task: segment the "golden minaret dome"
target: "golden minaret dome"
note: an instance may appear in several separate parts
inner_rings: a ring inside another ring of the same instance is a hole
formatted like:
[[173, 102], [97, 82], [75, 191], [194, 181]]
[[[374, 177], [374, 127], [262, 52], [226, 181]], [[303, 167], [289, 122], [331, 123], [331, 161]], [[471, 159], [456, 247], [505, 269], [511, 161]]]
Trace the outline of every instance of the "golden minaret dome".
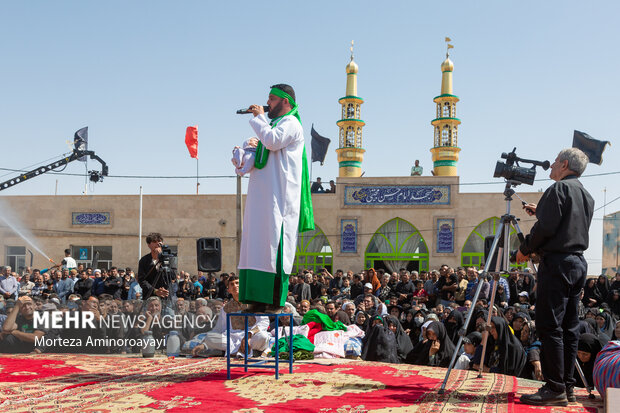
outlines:
[[449, 71], [453, 71], [454, 67], [454, 65], [452, 61], [447, 57], [446, 58], [443, 62], [442, 61], [441, 68], [442, 72]]
[[362, 129], [366, 123], [360, 118], [361, 112], [361, 105], [365, 101], [357, 95], [357, 81], [358, 65], [354, 62], [353, 49], [354, 42], [352, 40], [350, 49], [351, 51], [350, 61], [346, 66], [346, 95], [338, 100], [341, 105], [341, 118], [336, 122], [339, 128], [339, 146], [336, 150], [339, 164], [339, 177], [360, 177], [362, 174], [362, 164], [365, 151], [362, 146]]
[[358, 72], [358, 66], [353, 60], [353, 58], [352, 57], [350, 62], [346, 67], [346, 73], [349, 74], [357, 74]]

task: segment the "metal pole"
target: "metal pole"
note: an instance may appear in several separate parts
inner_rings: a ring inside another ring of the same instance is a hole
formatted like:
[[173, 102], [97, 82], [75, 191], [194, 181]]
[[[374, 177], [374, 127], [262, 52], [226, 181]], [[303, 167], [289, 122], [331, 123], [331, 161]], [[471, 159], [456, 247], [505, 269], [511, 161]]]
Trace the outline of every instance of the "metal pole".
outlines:
[[590, 386], [584, 374], [580, 365], [579, 364], [578, 360], [575, 360], [575, 367], [579, 375], [589, 394], [589, 396], [592, 396], [592, 391]]
[[[469, 311], [465, 322], [461, 331], [459, 331], [459, 339], [456, 346], [456, 350], [453, 355], [445, 376], [438, 393], [443, 394], [451, 371], [458, 355], [458, 351], [462, 344], [464, 334], [473, 317], [475, 304], [478, 300], [482, 288], [483, 282], [482, 277], [486, 277], [490, 267], [491, 260], [490, 259], [485, 263], [485, 267], [483, 271], [479, 276], [477, 288], [473, 298], [472, 299], [472, 307]], [[489, 252], [489, 257], [493, 257], [497, 249], [503, 226], [498, 226], [491, 248]]]
[[510, 226], [511, 222], [510, 209], [510, 203], [511, 199], [507, 198], [507, 204], [506, 213], [502, 218], [502, 223], [501, 227], [503, 232], [503, 247], [498, 250], [496, 261], [496, 270], [493, 277], [494, 281], [492, 292], [489, 304], [489, 308], [486, 326], [482, 340], [483, 346], [480, 363], [479, 372], [479, 378], [482, 376], [489, 332], [489, 329], [491, 325], [491, 320], [493, 316], [494, 304], [497, 288], [500, 280], [502, 269], [507, 270], [509, 261], [510, 235]]
[[242, 203], [242, 187], [241, 176], [237, 176], [237, 183], [236, 206], [236, 256], [238, 261], [240, 258], [240, 254], [242, 231], [243, 224], [242, 219], [243, 210]]
[[[479, 277], [478, 284], [472, 302], [472, 308], [469, 312], [462, 329], [459, 332], [459, 339], [456, 346], [456, 350], [453, 355], [440, 388], [437, 394], [443, 394], [451, 371], [454, 365], [465, 334], [474, 312], [474, 307], [481, 291], [483, 282], [482, 277], [486, 277], [490, 269], [492, 259], [497, 253], [496, 269], [499, 268], [500, 261], [502, 256], [504, 257], [504, 262], [507, 266], [509, 254], [509, 238], [510, 222], [514, 222], [516, 228], [520, 231], [514, 217], [510, 215], [510, 208], [511, 196], [514, 192], [511, 188], [511, 183], [507, 181], [504, 193], [506, 202], [506, 213], [502, 218], [502, 224], [497, 227], [496, 233], [488, 255], [491, 259], [487, 259], [483, 272]], [[498, 280], [494, 281], [494, 289], [492, 293], [492, 299], [489, 311], [489, 321], [493, 310], [492, 305]], [[497, 251], [501, 238], [504, 243], [502, 250], [503, 254]], [[485, 328], [483, 335], [483, 340], [485, 347], [488, 333]], [[481, 373], [484, 363], [484, 347], [481, 359]], [[502, 230], [506, 235], [502, 239]]]
[[[485, 328], [482, 335], [482, 351], [480, 363], [479, 368], [479, 378], [482, 377], [484, 366], [484, 361], [489, 333], [488, 326], [490, 327], [493, 310], [497, 287], [499, 280], [499, 272], [501, 257], [500, 252], [501, 254], [504, 248], [499, 248], [497, 255], [496, 262], [496, 267], [495, 272], [493, 276], [493, 282], [494, 280], [491, 296], [489, 300], [489, 307]], [[488, 256], [492, 259], [491, 255]]]
[[230, 372], [231, 365], [230, 354], [230, 336], [231, 326], [230, 317], [230, 313], [226, 314], [226, 321], [227, 325], [226, 329], [227, 341], [226, 339], [227, 347], [226, 351], [227, 367], [227, 380], [230, 380], [231, 377]]
[[143, 205], [143, 188], [144, 187], [140, 186], [139, 191], [139, 233], [138, 240], [139, 244], [138, 251], [138, 262], [142, 257], [141, 253], [142, 243], [142, 239], [141, 241], [142, 233], [142, 227]]
[[88, 193], [87, 189], [88, 187], [88, 168], [87, 166], [88, 158], [87, 158], [84, 164], [85, 166], [85, 184], [84, 195], [87, 195]]
[[199, 179], [199, 168], [198, 157], [196, 157], [196, 167], [197, 173], [196, 190], [196, 195], [200, 194], [199, 193], [199, 184], [200, 186]]

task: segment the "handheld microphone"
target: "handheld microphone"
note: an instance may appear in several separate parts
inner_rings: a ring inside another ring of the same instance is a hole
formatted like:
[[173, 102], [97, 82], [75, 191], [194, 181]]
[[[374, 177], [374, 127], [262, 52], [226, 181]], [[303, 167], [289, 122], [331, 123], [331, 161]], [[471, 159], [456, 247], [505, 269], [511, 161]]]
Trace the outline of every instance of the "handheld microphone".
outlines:
[[[236, 114], [247, 114], [252, 113], [251, 110], [247, 109], [241, 109], [236, 111]], [[269, 110], [269, 106], [263, 106], [263, 109], [266, 114]]]

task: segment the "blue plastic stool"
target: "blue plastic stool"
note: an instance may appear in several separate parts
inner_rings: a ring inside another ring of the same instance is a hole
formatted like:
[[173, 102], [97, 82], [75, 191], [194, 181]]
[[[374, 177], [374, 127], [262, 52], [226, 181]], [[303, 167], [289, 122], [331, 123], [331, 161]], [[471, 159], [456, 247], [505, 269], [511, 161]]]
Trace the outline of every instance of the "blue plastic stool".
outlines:
[[[248, 358], [249, 345], [248, 334], [248, 317], [266, 316], [271, 317], [275, 317], [275, 337], [276, 349], [278, 348], [279, 332], [279, 317], [289, 317], [290, 328], [289, 341], [289, 373], [293, 373], [293, 314], [289, 313], [280, 313], [276, 314], [268, 313], [227, 313], [227, 352], [227, 379], [229, 380], [231, 377], [230, 373], [231, 367], [244, 367], [244, 371], [247, 372], [249, 368], [260, 368], [275, 369], [275, 378], [279, 379], [279, 351], [276, 351], [275, 358], [275, 364], [267, 364], [272, 360]], [[245, 339], [244, 360], [244, 364], [235, 364], [231, 363], [230, 348], [230, 337], [231, 325], [230, 316], [239, 316], [244, 317], [244, 335]]]

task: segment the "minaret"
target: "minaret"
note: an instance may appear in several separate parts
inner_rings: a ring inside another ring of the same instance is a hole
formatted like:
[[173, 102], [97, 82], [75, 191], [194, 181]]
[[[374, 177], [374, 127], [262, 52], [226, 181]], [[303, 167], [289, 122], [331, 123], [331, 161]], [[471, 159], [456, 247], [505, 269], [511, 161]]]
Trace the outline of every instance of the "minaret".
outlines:
[[364, 100], [357, 96], [357, 80], [358, 66], [353, 60], [353, 40], [351, 43], [351, 60], [346, 67], [347, 78], [346, 93], [345, 97], [339, 99], [342, 109], [341, 120], [337, 121], [339, 128], [339, 146], [336, 150], [339, 164], [339, 177], [360, 177], [362, 173], [361, 166], [365, 151], [362, 147], [362, 129], [365, 124], [360, 118], [360, 107]]
[[[434, 128], [434, 147], [431, 149], [434, 168], [432, 172], [434, 176], [457, 176], [457, 163], [459, 156], [460, 149], [458, 146], [457, 138], [458, 126], [461, 122], [456, 116], [456, 104], [459, 100], [458, 96], [453, 95], [452, 86], [452, 74], [454, 66], [452, 62], [449, 58], [449, 50], [454, 46], [447, 44], [446, 58], [441, 65], [442, 75], [442, 79], [441, 94], [433, 99], [436, 104], [436, 117], [431, 123]], [[451, 42], [450, 38], [446, 38], [446, 42]]]

